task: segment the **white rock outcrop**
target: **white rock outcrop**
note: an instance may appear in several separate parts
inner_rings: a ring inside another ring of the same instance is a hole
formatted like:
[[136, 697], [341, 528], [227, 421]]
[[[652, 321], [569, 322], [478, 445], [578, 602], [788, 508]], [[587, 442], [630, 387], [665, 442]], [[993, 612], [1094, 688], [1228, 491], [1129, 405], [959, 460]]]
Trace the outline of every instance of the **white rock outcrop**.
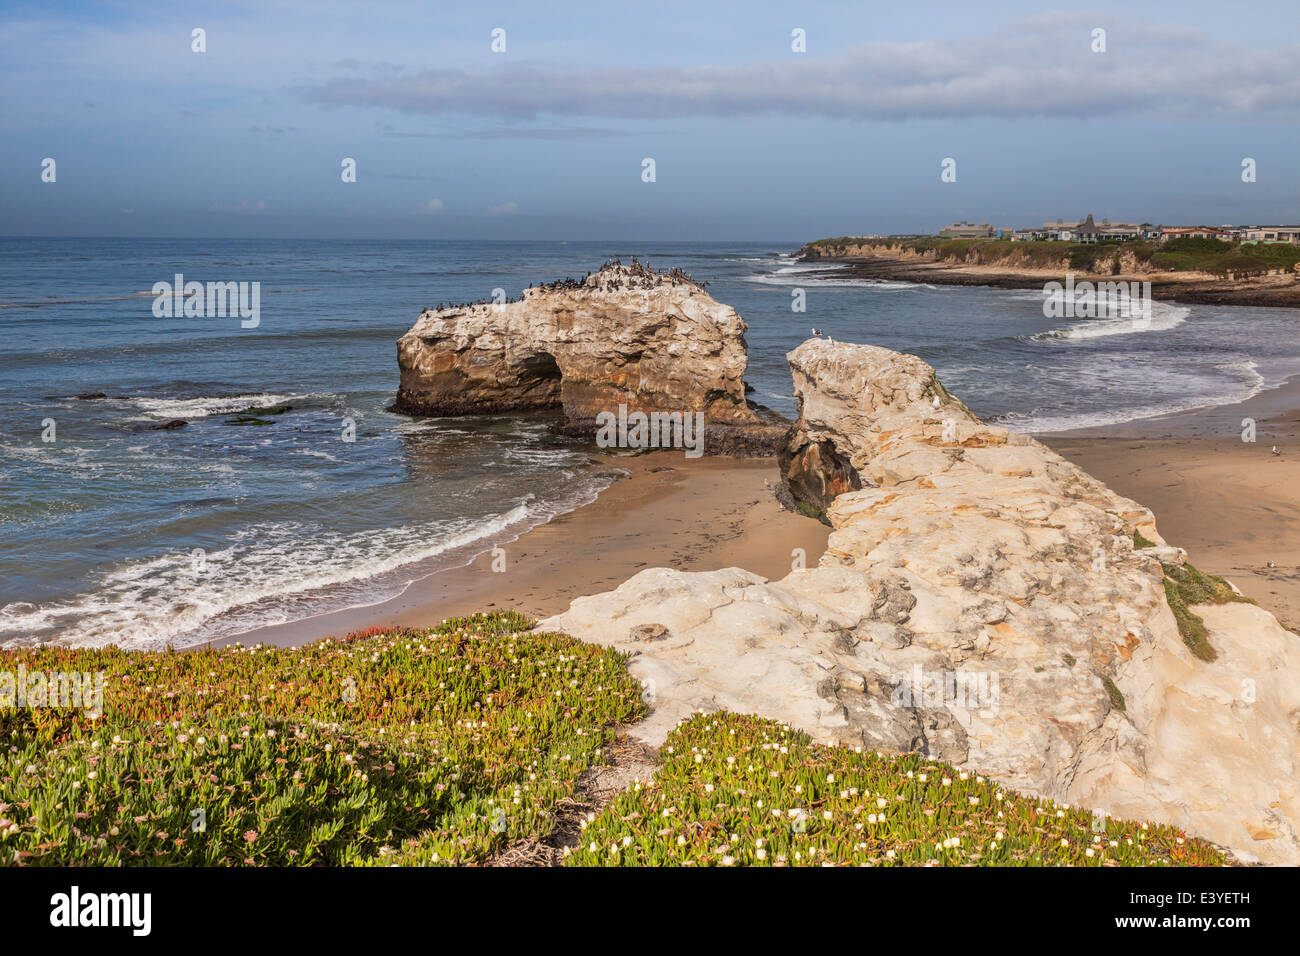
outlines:
[[[820, 740], [897, 751], [919, 750], [1029, 792], [1116, 816], [1167, 822], [1228, 848], [1244, 861], [1300, 864], [1300, 655], [1296, 637], [1252, 603], [1197, 606], [1218, 658], [1205, 662], [1188, 650], [1165, 595], [1163, 564], [1183, 559], [1159, 537], [1151, 514], [1028, 437], [983, 424], [942, 388], [931, 368], [919, 359], [878, 348], [812, 340], [789, 355], [801, 415], [791, 445], [823, 448], [860, 487], [834, 497], [825, 513], [834, 529], [818, 565], [773, 582], [738, 568], [693, 574], [662, 568], [644, 570], [612, 592], [578, 599], [563, 613], [538, 625], [633, 653], [630, 670], [647, 684], [655, 706], [635, 732], [657, 744], [679, 719], [698, 709], [749, 712], [786, 721]], [[1134, 548], [1135, 529], [1156, 547]]]
[[703, 451], [709, 454], [764, 455], [773, 453], [790, 423], [746, 401], [743, 377], [747, 366], [746, 324], [734, 309], [712, 298], [701, 285], [680, 271], [658, 272], [634, 260], [626, 266], [614, 260], [580, 280], [564, 280], [527, 289], [519, 301], [457, 305], [427, 310], [398, 342], [399, 386], [393, 410], [409, 414], [439, 416], [562, 408], [567, 432], [593, 434], [600, 413], [617, 414], [621, 405], [633, 412], [702, 415], [706, 433]]

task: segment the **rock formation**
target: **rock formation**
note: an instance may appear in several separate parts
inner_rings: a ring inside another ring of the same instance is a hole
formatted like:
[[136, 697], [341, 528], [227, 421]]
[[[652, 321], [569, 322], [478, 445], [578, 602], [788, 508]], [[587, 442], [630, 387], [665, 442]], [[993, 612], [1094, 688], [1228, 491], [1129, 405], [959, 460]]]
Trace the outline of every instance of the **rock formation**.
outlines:
[[884, 349], [812, 340], [789, 354], [801, 415], [780, 458], [786, 485], [834, 527], [819, 565], [773, 582], [738, 568], [692, 574], [661, 568], [641, 571], [615, 591], [575, 600], [567, 611], [538, 625], [631, 652], [631, 671], [646, 682], [655, 706], [637, 733], [657, 744], [678, 720], [696, 709], [746, 711], [786, 721], [823, 741], [895, 751], [918, 750], [1038, 795], [1122, 817], [1168, 822], [1233, 850], [1241, 860], [1300, 864], [1300, 654], [1295, 636], [1250, 602], [1195, 606], [1218, 657], [1203, 661], [1185, 642], [1166, 596], [1164, 567], [1183, 563], [1183, 554], [1160, 539], [1151, 514], [1030, 438], [984, 424], [942, 388], [928, 364]]
[[567, 433], [594, 434], [597, 415], [627, 406], [628, 412], [704, 413], [706, 425], [704, 453], [772, 454], [789, 424], [746, 400], [743, 378], [747, 365], [746, 324], [733, 309], [718, 302], [681, 271], [658, 273], [634, 261], [630, 266], [613, 261], [581, 281], [567, 280], [526, 290], [520, 301], [447, 307], [423, 312], [413, 328], [397, 342], [401, 382], [393, 410], [417, 415], [451, 415], [563, 408]]

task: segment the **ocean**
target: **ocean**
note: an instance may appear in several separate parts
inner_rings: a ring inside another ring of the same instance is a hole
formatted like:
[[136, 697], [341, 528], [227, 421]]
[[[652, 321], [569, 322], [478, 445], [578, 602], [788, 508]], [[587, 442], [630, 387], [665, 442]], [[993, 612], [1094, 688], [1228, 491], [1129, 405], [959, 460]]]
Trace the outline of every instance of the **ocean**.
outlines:
[[[1238, 402], [1300, 373], [1300, 313], [1290, 310], [1158, 303], [1146, 329], [1124, 319], [1046, 319], [1040, 292], [939, 286], [847, 278], [839, 266], [795, 262], [799, 241], [754, 243], [502, 242], [264, 240], [0, 239], [0, 645], [46, 641], [145, 648], [192, 646], [267, 625], [392, 599], [422, 575], [460, 563], [589, 501], [614, 479], [588, 443], [549, 434], [554, 414], [415, 420], [386, 411], [397, 387], [396, 340], [428, 305], [488, 298], [497, 286], [516, 296], [526, 285], [596, 270], [606, 258], [640, 256], [657, 268], [682, 267], [747, 320], [752, 398], [790, 416], [796, 411], [784, 355], [818, 327], [834, 338], [917, 353], [977, 413], [1019, 430], [1042, 432], [1135, 422], [1169, 413]], [[178, 273], [190, 280], [261, 283], [260, 322], [246, 329], [237, 318], [157, 318], [151, 288]], [[267, 424], [239, 423], [246, 409], [284, 405], [289, 410], [256, 416]], [[803, 290], [806, 312], [791, 311], [794, 291]]]

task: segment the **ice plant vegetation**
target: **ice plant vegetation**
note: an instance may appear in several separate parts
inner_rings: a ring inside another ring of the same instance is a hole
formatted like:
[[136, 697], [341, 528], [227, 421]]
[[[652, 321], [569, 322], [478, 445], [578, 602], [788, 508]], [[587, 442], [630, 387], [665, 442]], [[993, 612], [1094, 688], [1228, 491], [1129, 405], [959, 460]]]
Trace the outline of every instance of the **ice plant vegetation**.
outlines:
[[144, 864], [279, 865], [479, 862], [516, 840], [541, 838], [553, 829], [556, 808], [613, 735], [613, 727], [642, 715], [641, 690], [618, 654], [556, 634], [527, 632], [531, 622], [514, 613], [498, 613], [452, 620], [430, 630], [375, 630], [295, 649], [230, 647], [174, 654], [55, 648], [0, 653], [0, 668], [105, 672], [104, 714], [95, 720], [83, 710], [23, 708], [0, 710], [0, 865]]
[[[0, 709], [0, 865], [402, 865], [479, 863], [516, 843], [541, 840], [555, 829], [557, 814], [620, 725], [643, 716], [641, 689], [617, 653], [552, 633], [534, 633], [520, 614], [499, 613], [452, 620], [432, 629], [372, 630], [295, 649], [233, 647], [168, 654], [58, 648], [0, 652], [0, 668], [105, 672], [104, 714], [73, 708]], [[1005, 790], [991, 781], [915, 754], [899, 756], [813, 745], [803, 733], [757, 717], [717, 714], [687, 720], [669, 736], [655, 780], [635, 785], [584, 821], [578, 845], [565, 851], [569, 865], [1216, 865], [1224, 862], [1217, 850], [1170, 827], [1110, 820]]]
[[922, 755], [882, 756], [870, 751], [813, 745], [806, 735], [771, 721], [726, 713], [695, 717], [677, 727], [666, 743], [653, 784], [624, 792], [585, 826], [578, 849], [567, 858], [569, 865], [946, 865], [1022, 866], [1049, 865], [1117, 866], [1222, 865], [1220, 852], [1172, 827], [1115, 820], [1017, 794], [975, 774], [956, 770]]

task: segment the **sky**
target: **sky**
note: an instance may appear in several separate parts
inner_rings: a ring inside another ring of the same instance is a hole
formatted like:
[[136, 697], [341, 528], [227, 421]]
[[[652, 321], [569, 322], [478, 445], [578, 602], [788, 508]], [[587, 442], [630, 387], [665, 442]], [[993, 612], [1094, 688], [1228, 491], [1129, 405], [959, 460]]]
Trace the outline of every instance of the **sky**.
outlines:
[[[1131, 2], [1115, 7], [1025, 2], [677, 2], [411, 2], [89, 3], [5, 0], [0, 8], [0, 236], [281, 237], [484, 239], [800, 240], [847, 234], [932, 232], [958, 219], [1020, 227], [1060, 218], [1183, 224], [1297, 223], [1300, 219], [1300, 22], [1294, 3]], [[342, 181], [345, 159], [355, 160], [355, 182]], [[945, 159], [955, 160], [955, 182], [941, 178]], [[1254, 182], [1242, 181], [1245, 159], [1254, 160]]]

